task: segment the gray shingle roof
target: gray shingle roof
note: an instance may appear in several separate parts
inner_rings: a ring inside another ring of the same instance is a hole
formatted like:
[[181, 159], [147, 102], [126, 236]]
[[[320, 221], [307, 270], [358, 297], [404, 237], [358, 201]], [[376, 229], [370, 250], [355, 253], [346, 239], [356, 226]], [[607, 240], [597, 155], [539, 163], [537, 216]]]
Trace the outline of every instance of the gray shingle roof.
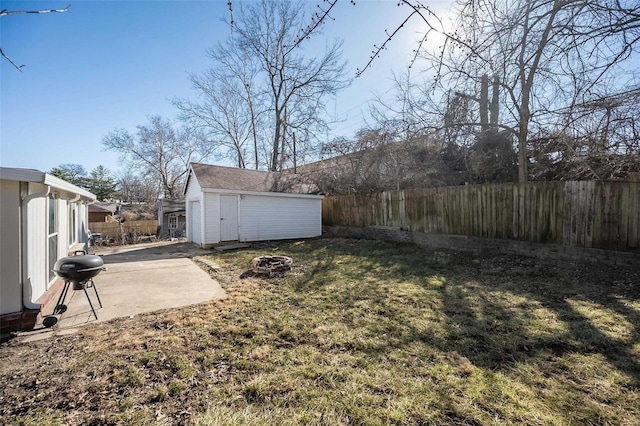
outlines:
[[183, 212], [186, 210], [186, 205], [184, 200], [160, 199], [160, 202], [162, 206], [162, 210], [164, 214]]
[[95, 204], [89, 204], [88, 209], [89, 212], [94, 213], [107, 213], [112, 214], [115, 212], [110, 209], [94, 203]]
[[297, 174], [285, 172], [270, 172], [212, 165], [197, 163], [191, 163], [191, 166], [198, 181], [202, 188], [256, 192], [274, 192], [287, 193], [310, 194], [317, 193], [317, 189], [302, 182]]

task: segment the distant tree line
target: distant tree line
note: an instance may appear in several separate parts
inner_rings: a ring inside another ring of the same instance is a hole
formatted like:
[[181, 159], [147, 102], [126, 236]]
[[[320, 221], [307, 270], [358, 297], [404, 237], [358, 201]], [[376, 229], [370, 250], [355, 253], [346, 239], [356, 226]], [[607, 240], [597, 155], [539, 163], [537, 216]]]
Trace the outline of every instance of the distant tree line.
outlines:
[[111, 176], [110, 171], [101, 164], [88, 173], [82, 165], [70, 163], [58, 165], [49, 171], [50, 174], [64, 180], [77, 186], [85, 189], [96, 195], [97, 199], [101, 201], [108, 199], [118, 191], [118, 184], [115, 178]]

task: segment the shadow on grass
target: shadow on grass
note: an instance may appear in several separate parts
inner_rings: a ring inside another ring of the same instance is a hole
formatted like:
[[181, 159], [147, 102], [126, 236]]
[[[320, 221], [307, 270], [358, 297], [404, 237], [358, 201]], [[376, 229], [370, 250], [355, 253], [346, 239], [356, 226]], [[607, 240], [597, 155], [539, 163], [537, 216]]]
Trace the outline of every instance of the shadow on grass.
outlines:
[[102, 257], [106, 265], [116, 263], [141, 262], [152, 260], [160, 260], [182, 258], [189, 258], [200, 255], [211, 254], [210, 250], [201, 249], [192, 243], [178, 241], [166, 244], [145, 246], [146, 245], [122, 246], [108, 249], [107, 251], [103, 250], [94, 251], [94, 249], [90, 250], [90, 254], [95, 254]]
[[[360, 327], [371, 335], [377, 334], [384, 337], [348, 345], [375, 358], [386, 358], [390, 351], [406, 348], [417, 342], [423, 342], [440, 351], [460, 353], [477, 367], [493, 370], [510, 369], [517, 363], [537, 358], [546, 359], [572, 354], [599, 354], [618, 370], [630, 377], [633, 386], [640, 387], [640, 365], [634, 354], [634, 345], [640, 344], [640, 313], [628, 303], [640, 301], [640, 288], [634, 284], [640, 274], [636, 271], [599, 265], [541, 265], [537, 260], [513, 256], [499, 256], [482, 259], [463, 253], [447, 253], [442, 263], [434, 253], [412, 245], [330, 239], [315, 243], [315, 249], [308, 253], [300, 253], [310, 265], [304, 276], [292, 285], [297, 293], [325, 290], [332, 294], [326, 298], [336, 304], [340, 320], [350, 327]], [[629, 325], [630, 332], [612, 336], [610, 330], [600, 328], [589, 315], [589, 308], [616, 313], [609, 323], [613, 325], [616, 316], [622, 317]], [[413, 293], [403, 295], [401, 289], [407, 283], [413, 284]], [[416, 319], [423, 314], [428, 314], [421, 323]], [[586, 303], [586, 308], [578, 310], [579, 303]]]

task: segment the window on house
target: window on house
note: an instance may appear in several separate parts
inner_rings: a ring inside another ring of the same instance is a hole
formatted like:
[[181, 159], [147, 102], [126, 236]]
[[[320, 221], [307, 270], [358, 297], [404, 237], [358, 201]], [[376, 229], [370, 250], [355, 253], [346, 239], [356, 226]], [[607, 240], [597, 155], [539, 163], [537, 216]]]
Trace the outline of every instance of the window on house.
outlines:
[[170, 237], [172, 238], [176, 237], [177, 223], [177, 217], [175, 216], [169, 216], [169, 222], [168, 224]]
[[48, 231], [48, 263], [47, 265], [49, 281], [51, 281], [55, 278], [55, 274], [52, 270], [54, 265], [58, 258], [58, 233], [57, 231], [58, 227], [57, 201], [54, 194], [49, 194], [48, 201], [48, 225], [47, 223]]
[[71, 246], [77, 242], [77, 234], [76, 227], [77, 229], [76, 214], [76, 203], [69, 203], [69, 222], [68, 226], [69, 228], [68, 235], [68, 245]]

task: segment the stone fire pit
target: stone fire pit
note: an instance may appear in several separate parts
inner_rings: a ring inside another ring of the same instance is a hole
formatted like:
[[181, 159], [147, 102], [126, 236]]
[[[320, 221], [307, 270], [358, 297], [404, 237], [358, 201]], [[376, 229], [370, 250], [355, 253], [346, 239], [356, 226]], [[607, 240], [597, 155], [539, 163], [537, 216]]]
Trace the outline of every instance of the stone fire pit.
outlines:
[[282, 274], [290, 270], [293, 262], [292, 258], [285, 256], [262, 256], [252, 259], [253, 272], [259, 274], [268, 274], [270, 278], [277, 274]]

